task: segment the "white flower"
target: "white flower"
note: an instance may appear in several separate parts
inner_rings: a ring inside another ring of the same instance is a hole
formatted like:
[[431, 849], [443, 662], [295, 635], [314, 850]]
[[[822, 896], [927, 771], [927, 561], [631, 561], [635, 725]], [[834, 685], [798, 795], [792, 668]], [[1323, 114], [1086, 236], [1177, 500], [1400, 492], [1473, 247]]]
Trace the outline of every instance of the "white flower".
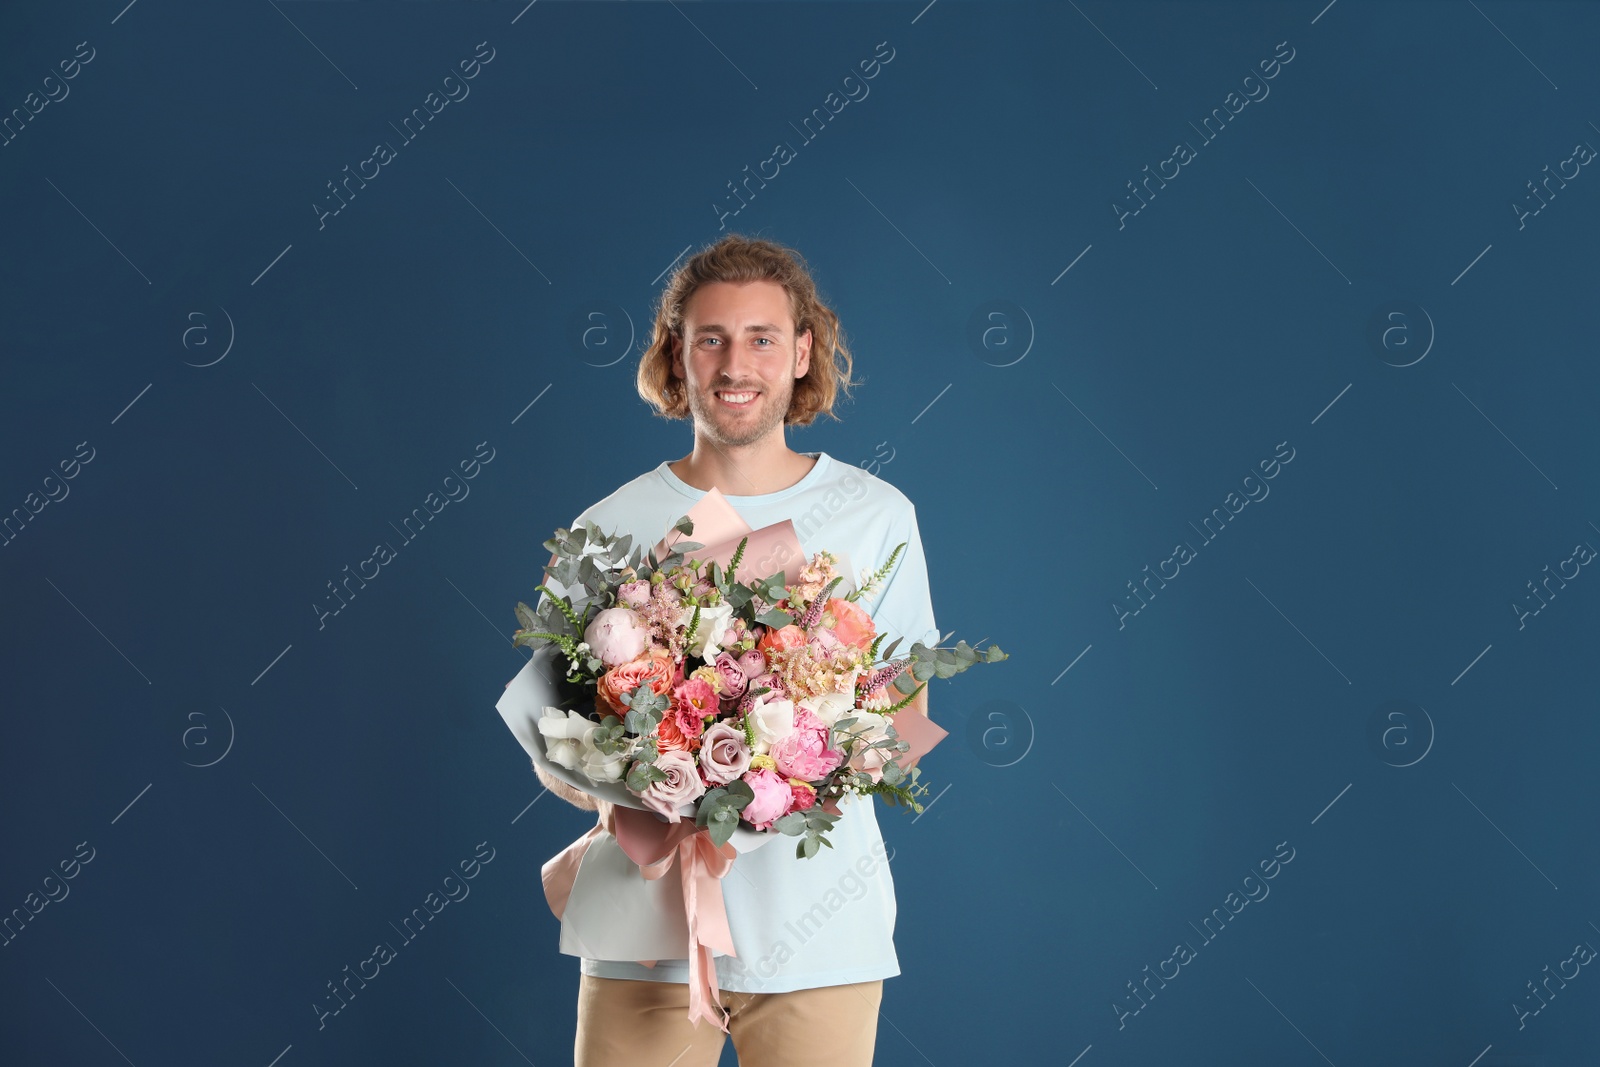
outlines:
[[841, 718], [855, 710], [855, 700], [853, 694], [842, 692], [834, 692], [803, 698], [799, 703], [800, 708], [810, 711], [821, 721], [830, 728]]
[[752, 752], [757, 755], [766, 754], [773, 743], [789, 735], [794, 730], [794, 703], [786, 699], [769, 699], [758, 697], [749, 714], [755, 744]]
[[857, 680], [861, 672], [858, 668], [839, 678], [840, 690], [835, 692], [806, 697], [799, 701], [799, 707], [812, 712], [818, 719], [831, 728], [839, 718], [843, 717], [855, 709], [855, 692]]
[[594, 745], [593, 736], [598, 726], [578, 711], [565, 711], [552, 707], [545, 707], [537, 725], [545, 740], [547, 757], [554, 763], [566, 769], [578, 771], [596, 783], [618, 781], [624, 776], [627, 758], [623, 753], [611, 754], [602, 753]]
[[[713, 605], [699, 607], [700, 617], [687, 651], [710, 663], [722, 650], [720, 643], [733, 618], [734, 608], [724, 600]], [[679, 624], [687, 628], [693, 618], [696, 607], [691, 605], [681, 609]]]

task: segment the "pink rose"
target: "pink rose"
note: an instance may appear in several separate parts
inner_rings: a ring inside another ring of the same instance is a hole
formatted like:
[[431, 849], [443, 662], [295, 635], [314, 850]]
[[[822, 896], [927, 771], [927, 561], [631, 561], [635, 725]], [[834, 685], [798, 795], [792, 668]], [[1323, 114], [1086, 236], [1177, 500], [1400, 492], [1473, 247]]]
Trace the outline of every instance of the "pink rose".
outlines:
[[705, 793], [705, 786], [697, 770], [694, 757], [687, 752], [667, 749], [659, 754], [654, 765], [667, 775], [664, 780], [651, 783], [639, 798], [646, 806], [665, 815], [670, 823], [680, 821], [679, 807], [692, 802]]
[[758, 677], [766, 672], [767, 666], [765, 657], [759, 649], [753, 648], [739, 655], [738, 664], [746, 679]]
[[748, 685], [747, 676], [740, 664], [740, 659], [727, 651], [723, 651], [717, 657], [714, 666], [723, 684], [727, 697], [737, 698], [743, 695]]
[[584, 638], [593, 653], [608, 667], [615, 667], [638, 658], [645, 650], [648, 642], [649, 630], [642, 617], [629, 607], [614, 607], [601, 610], [585, 629]]
[[651, 591], [650, 581], [646, 580], [636, 580], [622, 584], [617, 591], [618, 600], [629, 608], [642, 608], [649, 602]]
[[821, 779], [840, 765], [844, 756], [843, 751], [827, 748], [829, 727], [810, 711], [802, 707], [796, 710], [793, 730], [772, 744], [769, 753], [776, 763], [778, 771], [785, 776], [810, 781]]
[[742, 729], [730, 723], [720, 721], [704, 731], [700, 751], [700, 764], [706, 777], [712, 784], [719, 785], [725, 784], [744, 774], [750, 763], [751, 755]]
[[753, 789], [754, 797], [741, 813], [742, 818], [758, 830], [768, 830], [773, 821], [790, 811], [793, 801], [793, 792], [787, 781], [770, 770], [761, 769], [744, 773], [741, 779]]

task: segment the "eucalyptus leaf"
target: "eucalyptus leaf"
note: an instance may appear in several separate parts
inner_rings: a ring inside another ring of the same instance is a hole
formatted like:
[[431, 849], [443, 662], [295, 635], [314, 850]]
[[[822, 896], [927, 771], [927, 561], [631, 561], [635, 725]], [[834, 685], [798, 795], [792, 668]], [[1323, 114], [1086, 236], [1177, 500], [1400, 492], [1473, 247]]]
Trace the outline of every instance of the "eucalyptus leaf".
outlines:
[[803, 812], [791, 812], [772, 822], [772, 828], [788, 836], [798, 836], [806, 831], [806, 820]]

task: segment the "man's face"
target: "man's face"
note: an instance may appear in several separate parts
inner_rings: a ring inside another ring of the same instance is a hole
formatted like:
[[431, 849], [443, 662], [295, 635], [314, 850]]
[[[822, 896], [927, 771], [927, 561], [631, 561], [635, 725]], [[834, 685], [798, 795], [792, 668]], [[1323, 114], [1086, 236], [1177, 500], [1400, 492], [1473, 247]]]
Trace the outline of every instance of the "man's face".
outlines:
[[674, 375], [685, 380], [687, 400], [698, 434], [721, 446], [750, 445], [781, 429], [790, 404], [795, 380], [807, 373], [812, 338], [809, 330], [796, 339], [786, 291], [777, 283], [765, 280], [746, 283], [714, 282], [700, 286], [685, 306], [682, 340], [674, 340]]

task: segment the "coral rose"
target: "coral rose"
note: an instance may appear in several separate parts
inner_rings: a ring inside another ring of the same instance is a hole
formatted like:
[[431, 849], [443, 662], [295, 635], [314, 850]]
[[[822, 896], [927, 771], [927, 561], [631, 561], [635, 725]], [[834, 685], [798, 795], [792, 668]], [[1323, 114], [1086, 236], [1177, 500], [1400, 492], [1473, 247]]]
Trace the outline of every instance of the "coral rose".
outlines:
[[676, 668], [670, 655], [662, 649], [651, 649], [642, 656], [609, 670], [598, 679], [596, 691], [597, 701], [602, 710], [624, 717], [628, 709], [627, 699], [639, 685], [648, 684], [653, 692], [664, 695], [669, 693], [675, 680]]
[[691, 753], [698, 749], [701, 743], [698, 732], [692, 737], [683, 728], [676, 714], [668, 713], [657, 726], [658, 752], [677, 751]]
[[797, 625], [790, 624], [776, 629], [769, 628], [758, 641], [756, 647], [764, 653], [775, 651], [785, 651], [804, 646], [807, 642], [805, 631]]
[[854, 645], [864, 651], [870, 648], [877, 632], [870, 616], [855, 602], [840, 598], [830, 598], [825, 607], [825, 614], [831, 614], [835, 620], [831, 630], [842, 643]]

